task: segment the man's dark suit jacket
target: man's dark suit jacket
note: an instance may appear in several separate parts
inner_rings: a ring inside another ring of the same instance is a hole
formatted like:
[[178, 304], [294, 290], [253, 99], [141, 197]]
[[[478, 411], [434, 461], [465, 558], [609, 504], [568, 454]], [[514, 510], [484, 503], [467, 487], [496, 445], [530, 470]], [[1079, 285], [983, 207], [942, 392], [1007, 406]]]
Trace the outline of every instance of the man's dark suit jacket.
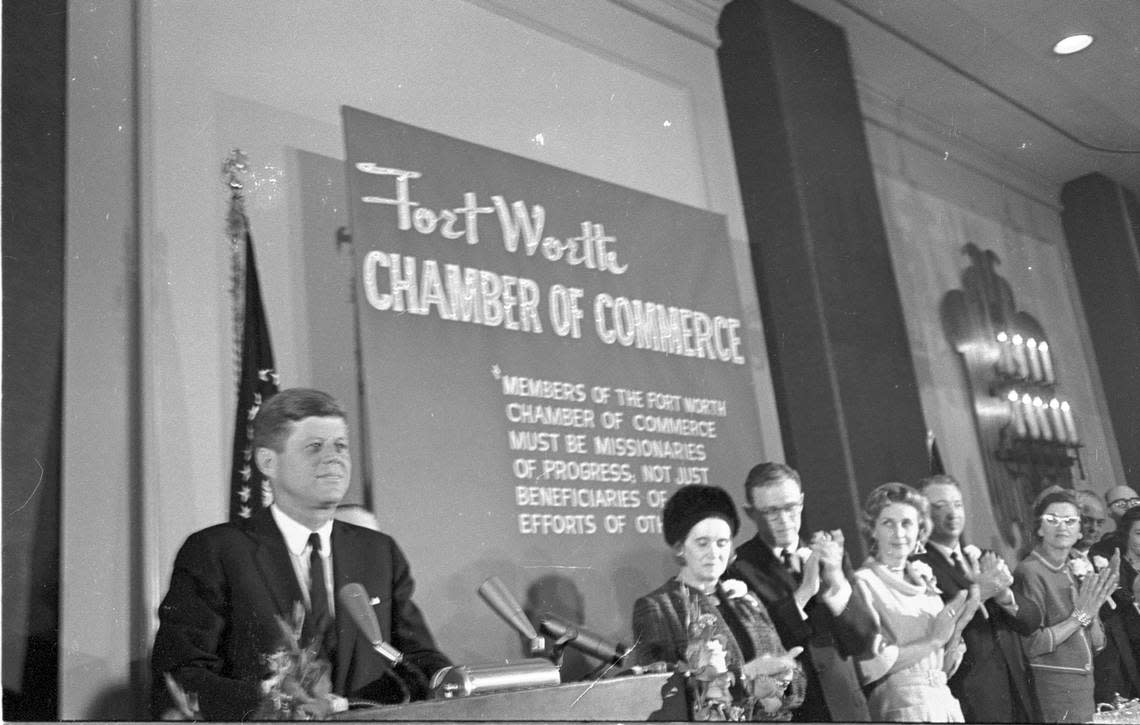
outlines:
[[[159, 609], [160, 624], [152, 655], [154, 716], [159, 717], [165, 697], [164, 673], [170, 672], [186, 692], [198, 695], [201, 712], [207, 719], [244, 720], [260, 706], [260, 682], [267, 670], [263, 658], [283, 644], [276, 615], [291, 622], [294, 603], [304, 599], [283, 537], [267, 508], [245, 521], [214, 526], [191, 535], [177, 554], [169, 590]], [[352, 581], [362, 584], [370, 596], [385, 639], [406, 656], [396, 681], [389, 663], [376, 653], [347, 614], [337, 609], [333, 691], [343, 696], [382, 701], [398, 700], [404, 682], [415, 696], [424, 697], [427, 678], [451, 662], [439, 652], [421, 614], [412, 601], [414, 585], [406, 559], [390, 536], [335, 520], [331, 537], [335, 591]]]
[[[1041, 722], [1041, 716], [1033, 693], [1029, 669], [1022, 649], [1021, 634], [1028, 634], [1042, 625], [1041, 611], [1029, 600], [1019, 600], [1017, 616], [1013, 616], [993, 601], [984, 602], [989, 619], [979, 610], [965, 628], [962, 636], [967, 648], [961, 663], [947, 684], [960, 703], [967, 722]], [[915, 558], [928, 564], [934, 572], [943, 601], [948, 601], [972, 583], [942, 552], [933, 546], [926, 546], [926, 552]]]
[[[808, 679], [804, 704], [792, 714], [796, 721], [868, 721], [870, 717], [855, 668], [855, 657], [868, 652], [877, 632], [874, 616], [863, 599], [854, 590], [846, 608], [836, 617], [819, 598], [813, 598], [804, 609], [809, 618], [803, 620], [795, 603], [794, 592], [798, 584], [765, 542], [756, 536], [740, 546], [727, 576], [741, 578], [765, 604], [786, 649], [801, 645], [806, 650], [801, 656]], [[844, 572], [850, 581], [851, 568], [845, 557]]]

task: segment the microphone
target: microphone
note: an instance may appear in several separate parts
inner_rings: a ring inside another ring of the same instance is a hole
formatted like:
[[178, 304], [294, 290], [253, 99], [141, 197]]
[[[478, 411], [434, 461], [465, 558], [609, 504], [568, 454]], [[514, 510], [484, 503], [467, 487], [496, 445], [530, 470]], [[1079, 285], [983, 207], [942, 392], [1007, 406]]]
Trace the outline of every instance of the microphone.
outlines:
[[529, 642], [532, 652], [540, 652], [545, 648], [545, 644], [525, 615], [521, 606], [504, 584], [497, 576], [491, 576], [478, 587], [478, 593], [495, 612]]
[[350, 583], [343, 586], [338, 593], [338, 599], [342, 607], [368, 640], [375, 651], [389, 661], [392, 665], [396, 665], [403, 661], [403, 654], [384, 641], [380, 626], [370, 602], [368, 594], [364, 587], [358, 583]]
[[582, 628], [551, 613], [544, 613], [540, 620], [540, 629], [556, 640], [555, 644], [570, 646], [605, 662], [618, 663], [630, 650], [623, 644], [619, 643], [615, 644], [611, 643], [599, 635]]

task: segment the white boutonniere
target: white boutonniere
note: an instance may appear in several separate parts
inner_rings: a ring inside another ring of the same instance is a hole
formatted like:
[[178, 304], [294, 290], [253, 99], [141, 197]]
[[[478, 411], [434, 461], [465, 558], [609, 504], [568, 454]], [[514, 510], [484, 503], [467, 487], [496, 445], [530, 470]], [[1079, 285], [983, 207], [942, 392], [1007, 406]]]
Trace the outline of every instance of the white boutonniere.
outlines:
[[928, 594], [942, 594], [937, 584], [937, 580], [930, 566], [922, 561], [915, 560], [908, 562], [906, 566], [913, 580], [925, 586]]
[[1109, 561], [1103, 557], [1098, 555], [1094, 555], [1096, 556], [1091, 557], [1091, 562], [1096, 571], [1101, 571], [1109, 566]]
[[721, 586], [725, 595], [728, 600], [742, 600], [754, 610], [759, 610], [761, 607], [760, 602], [756, 595], [749, 591], [745, 582], [734, 579], [721, 580]]
[[747, 586], [744, 582], [736, 579], [725, 579], [721, 581], [721, 586], [728, 599], [737, 599], [743, 597], [748, 591]]
[[1082, 579], [1090, 574], [1094, 573], [1093, 564], [1083, 557], [1075, 557], [1068, 560], [1068, 567], [1071, 575], [1078, 579]]

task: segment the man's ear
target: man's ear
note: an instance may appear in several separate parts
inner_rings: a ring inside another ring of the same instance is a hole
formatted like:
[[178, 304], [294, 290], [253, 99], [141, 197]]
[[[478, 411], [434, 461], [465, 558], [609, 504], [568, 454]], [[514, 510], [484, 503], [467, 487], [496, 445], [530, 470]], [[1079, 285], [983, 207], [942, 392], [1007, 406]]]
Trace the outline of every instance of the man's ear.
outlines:
[[255, 462], [258, 468], [265, 477], [271, 479], [275, 477], [277, 464], [277, 454], [272, 448], [262, 446], [256, 449], [254, 456]]

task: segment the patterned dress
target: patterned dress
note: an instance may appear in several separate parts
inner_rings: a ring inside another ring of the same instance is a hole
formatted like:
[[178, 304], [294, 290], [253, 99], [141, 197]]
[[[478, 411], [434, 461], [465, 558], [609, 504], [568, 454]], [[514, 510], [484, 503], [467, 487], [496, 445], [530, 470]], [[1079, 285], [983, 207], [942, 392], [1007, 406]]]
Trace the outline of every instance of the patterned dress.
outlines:
[[879, 618], [881, 641], [873, 657], [859, 661], [860, 678], [869, 691], [868, 704], [873, 721], [910, 722], [964, 722], [960, 704], [947, 685], [947, 674], [943, 669], [945, 648], [933, 649], [916, 662], [901, 670], [890, 671], [897, 661], [900, 648], [927, 638], [934, 625], [934, 620], [944, 606], [939, 594], [927, 590], [927, 585], [913, 583], [899, 573], [892, 572], [876, 560], [869, 559], [854, 575], [858, 590]]
[[[743, 664], [761, 655], [785, 655], [786, 651], [763, 604], [751, 593], [733, 599], [719, 583], [715, 594], [705, 594], [674, 579], [634, 602], [633, 629], [635, 641], [633, 656], [636, 663], [646, 665], [656, 662], [665, 662], [671, 665], [686, 659], [689, 627], [703, 615], [712, 615], [716, 635], [724, 636], [727, 668], [738, 675]], [[791, 710], [803, 703], [806, 680], [802, 667], [797, 660], [791, 682], [784, 693], [780, 709], [775, 713], [759, 714], [759, 720], [790, 720]]]
[[1042, 611], [1044, 626], [1024, 638], [1025, 650], [1033, 673], [1034, 685], [1044, 722], [1089, 722], [1095, 713], [1093, 665], [1093, 652], [1104, 647], [1105, 638], [1099, 617], [1094, 617], [1091, 625], [1078, 631], [1063, 641], [1057, 641], [1056, 627], [1068, 620], [1074, 608], [1077, 584], [1067, 563], [1055, 567], [1034, 550], [1019, 563], [1014, 573], [1014, 590], [1017, 597], [1032, 600]]

